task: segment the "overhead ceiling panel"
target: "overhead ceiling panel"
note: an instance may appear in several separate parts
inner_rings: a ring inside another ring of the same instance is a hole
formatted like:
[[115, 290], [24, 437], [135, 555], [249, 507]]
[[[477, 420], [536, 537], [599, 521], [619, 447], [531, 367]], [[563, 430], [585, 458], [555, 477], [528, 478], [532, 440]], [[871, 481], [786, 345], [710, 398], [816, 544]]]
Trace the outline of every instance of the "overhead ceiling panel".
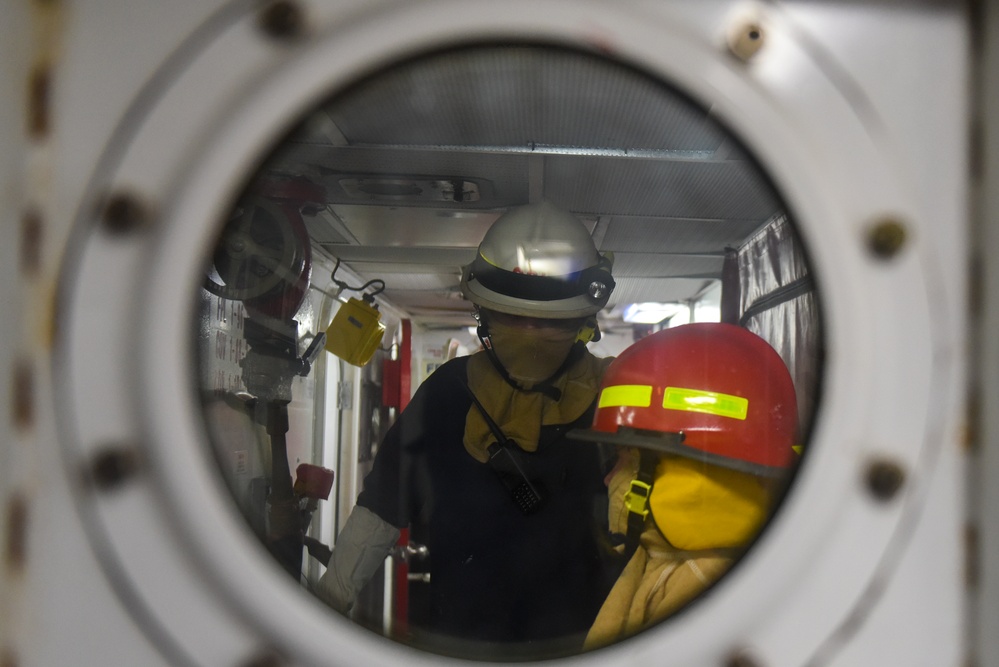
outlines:
[[383, 294], [394, 306], [402, 308], [412, 315], [417, 316], [440, 316], [448, 318], [458, 317], [469, 322], [465, 325], [474, 323], [472, 316], [473, 307], [471, 303], [449, 292], [422, 292], [401, 290], [393, 291], [388, 290]]
[[[381, 277], [394, 286], [402, 288], [416, 289], [416, 285], [428, 284], [434, 287], [441, 286], [457, 286], [460, 279], [460, 264], [450, 267], [438, 265], [404, 264], [389, 262], [351, 262], [346, 265], [354, 271], [367, 277]], [[428, 278], [414, 278], [417, 276], [428, 276]]]
[[[342, 180], [366, 176], [449, 179], [454, 178], [468, 179], [480, 185], [479, 200], [454, 203], [455, 208], [495, 208], [527, 203], [529, 194], [528, 176], [530, 155], [508, 152], [482, 152], [459, 150], [401, 148], [397, 147], [377, 148], [370, 147], [356, 148], [336, 147], [328, 145], [292, 143], [268, 160], [267, 168], [271, 173], [303, 176], [323, 187], [330, 203], [357, 203], [364, 201], [344, 187]], [[413, 201], [405, 202], [412, 206], [440, 206], [440, 202]]]
[[432, 269], [450, 266], [463, 266], [474, 258], [475, 250], [471, 248], [430, 248], [426, 247], [410, 248], [394, 246], [381, 246], [367, 247], [351, 245], [352, 246], [326, 246], [325, 248], [331, 255], [344, 261], [357, 262], [390, 262], [411, 271], [419, 271], [417, 267], [424, 265]]
[[456, 277], [446, 274], [420, 273], [386, 273], [370, 265], [351, 265], [353, 269], [368, 279], [381, 278], [386, 282], [386, 290], [390, 289], [395, 292], [405, 292], [434, 291], [449, 292], [457, 289], [458, 281]]
[[303, 221], [312, 241], [320, 245], [327, 244], [345, 244], [349, 241], [334, 228], [324, 216], [303, 216]]
[[627, 213], [644, 216], [756, 219], [762, 222], [774, 215], [779, 208], [779, 203], [753, 164], [739, 161], [673, 161], [610, 157], [600, 158], [550, 155], [545, 157], [546, 165], [545, 196], [553, 202], [581, 212]]
[[408, 248], [423, 247], [477, 247], [491, 224], [499, 217], [499, 212], [455, 211], [425, 209], [410, 207], [334, 205], [332, 210], [357, 241], [363, 246], [395, 246]]
[[[630, 68], [595, 55], [533, 46], [498, 47], [473, 50], [456, 49], [405, 64], [374, 79], [363, 81], [329, 103], [266, 163], [269, 176], [305, 178], [323, 188], [328, 206], [319, 216], [326, 226], [310, 230], [315, 241], [366, 281], [379, 278], [387, 283], [381, 297], [419, 318], [465, 316], [471, 306], [456, 297], [461, 267], [469, 262], [490, 224], [507, 208], [543, 198], [572, 211], [586, 223], [602, 251], [614, 251], [617, 286], [612, 303], [685, 300], [695, 297], [711, 279], [720, 275], [724, 249], [737, 246], [782, 208], [757, 165], [745, 156], [736, 140], [699, 107], [666, 86]], [[474, 197], [463, 201], [447, 200], [447, 192], [469, 192], [460, 182], [474, 184]]]
[[759, 220], [734, 218], [726, 220], [685, 218], [681, 219], [619, 216], [611, 216], [602, 240], [601, 250], [619, 253], [631, 252], [662, 253], [722, 253], [726, 247], [736, 247], [762, 225]]
[[529, 146], [533, 144], [675, 151], [714, 152], [728, 136], [706, 113], [670, 88], [638, 72], [594, 55], [549, 48], [523, 46], [453, 51], [422, 60], [418, 66], [404, 66], [361, 83], [326, 108], [327, 114], [350, 144], [449, 146]]
[[626, 277], [665, 278], [692, 277], [703, 278], [707, 277], [716, 278], [720, 277], [723, 261], [722, 257], [681, 257], [649, 253], [614, 253], [613, 273], [616, 279]]

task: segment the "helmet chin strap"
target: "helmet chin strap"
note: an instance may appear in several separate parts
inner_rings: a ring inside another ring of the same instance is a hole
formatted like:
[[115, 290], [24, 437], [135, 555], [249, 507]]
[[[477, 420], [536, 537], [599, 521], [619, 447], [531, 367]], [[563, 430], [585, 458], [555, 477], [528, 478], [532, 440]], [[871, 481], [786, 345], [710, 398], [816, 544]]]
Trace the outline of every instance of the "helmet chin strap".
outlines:
[[557, 402], [561, 399], [561, 391], [551, 383], [564, 373], [581, 355], [585, 346], [585, 342], [578, 340], [573, 344], [567, 357], [555, 372], [547, 378], [529, 388], [525, 387], [511, 377], [494, 351], [487, 324], [477, 306], [475, 312], [475, 318], [478, 323], [476, 332], [493, 366], [506, 383], [515, 389], [524, 392], [537, 392]]

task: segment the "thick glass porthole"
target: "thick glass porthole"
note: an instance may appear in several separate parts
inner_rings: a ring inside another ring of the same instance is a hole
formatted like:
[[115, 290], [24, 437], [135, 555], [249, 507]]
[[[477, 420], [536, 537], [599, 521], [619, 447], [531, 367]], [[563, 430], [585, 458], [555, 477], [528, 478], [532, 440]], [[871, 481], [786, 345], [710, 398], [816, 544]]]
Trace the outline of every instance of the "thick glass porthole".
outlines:
[[473, 659], [543, 659], [599, 649], [680, 614], [735, 566], [771, 519], [803, 458], [817, 405], [822, 353], [820, 302], [793, 216], [759, 163], [710, 111], [659, 79], [603, 56], [542, 45], [482, 45], [426, 55], [371, 74], [314, 109], [263, 162], [220, 225], [197, 302], [197, 378], [213, 456], [241, 514], [278, 566], [304, 590], [371, 631], [430, 651]]

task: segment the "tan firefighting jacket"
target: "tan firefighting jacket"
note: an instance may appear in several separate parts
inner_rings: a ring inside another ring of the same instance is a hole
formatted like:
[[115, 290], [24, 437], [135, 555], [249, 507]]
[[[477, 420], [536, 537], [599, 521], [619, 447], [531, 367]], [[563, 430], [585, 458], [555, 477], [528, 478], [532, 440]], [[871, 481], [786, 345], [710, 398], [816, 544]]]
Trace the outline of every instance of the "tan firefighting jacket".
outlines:
[[600, 610], [585, 640], [584, 649], [597, 648], [629, 636], [650, 625], [662, 620], [685, 605], [723, 575], [735, 560], [735, 551], [727, 549], [695, 551], [681, 551], [671, 546], [660, 533], [653, 522], [649, 521], [640, 539], [640, 544], [619, 577]]

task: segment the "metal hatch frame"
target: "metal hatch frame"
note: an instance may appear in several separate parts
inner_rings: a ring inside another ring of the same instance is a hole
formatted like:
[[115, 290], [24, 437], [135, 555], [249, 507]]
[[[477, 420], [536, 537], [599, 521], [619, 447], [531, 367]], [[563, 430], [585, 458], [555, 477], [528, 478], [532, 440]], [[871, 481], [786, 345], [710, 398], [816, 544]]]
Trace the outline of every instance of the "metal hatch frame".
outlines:
[[[578, 1], [571, 5], [533, 0], [429, 0], [421, 3], [369, 2], [363, 9], [317, 0], [301, 6], [303, 24], [290, 35], [260, 31], [258, 14], [238, 6], [189, 52], [185, 66], [161, 70], [111, 142], [80, 206], [73, 244], [61, 277], [59, 306], [67, 315], [57, 343], [57, 367], [69, 378], [59, 386], [61, 445], [70, 471], [109, 454], [136, 461], [135, 473], [111, 489], [74, 488], [92, 548], [102, 554], [106, 574], [146, 635], [166, 654], [189, 664], [236, 664], [273, 653], [294, 664], [460, 664], [464, 661], [422, 653], [365, 632], [295, 589], [259, 549], [211, 469], [194, 391], [189, 323], [201, 262], [216, 224], [259, 160], [301, 114], [334, 90], [393, 61], [450, 43], [526, 39], [598, 51], [660, 76], [712, 109], [754, 153], [794, 212], [824, 298], [828, 354], [820, 410], [806, 461], [779, 513], [735, 571], [708, 596], [671, 621], [611, 647], [572, 658], [572, 664], [608, 666], [670, 658], [678, 667], [728, 663], [743, 655], [768, 665], [798, 665], [840, 649], [845, 629], [863, 620], [906, 549], [927, 494], [936, 462], [956, 429], [961, 393], [959, 306], [949, 297], [964, 283], [935, 238], [934, 219], [921, 181], [886, 127], [898, 107], [873, 103], [851, 78], [810, 41], [793, 11], [779, 6], [725, 2], [663, 3]], [[754, 25], [765, 29], [766, 45], [744, 60], [736, 56], [741, 32]], [[870, 240], [886, 229], [904, 230], [904, 243], [885, 254]], [[962, 188], [959, 174], [934, 185], [946, 199]], [[904, 484], [880, 496], [893, 470]]]

